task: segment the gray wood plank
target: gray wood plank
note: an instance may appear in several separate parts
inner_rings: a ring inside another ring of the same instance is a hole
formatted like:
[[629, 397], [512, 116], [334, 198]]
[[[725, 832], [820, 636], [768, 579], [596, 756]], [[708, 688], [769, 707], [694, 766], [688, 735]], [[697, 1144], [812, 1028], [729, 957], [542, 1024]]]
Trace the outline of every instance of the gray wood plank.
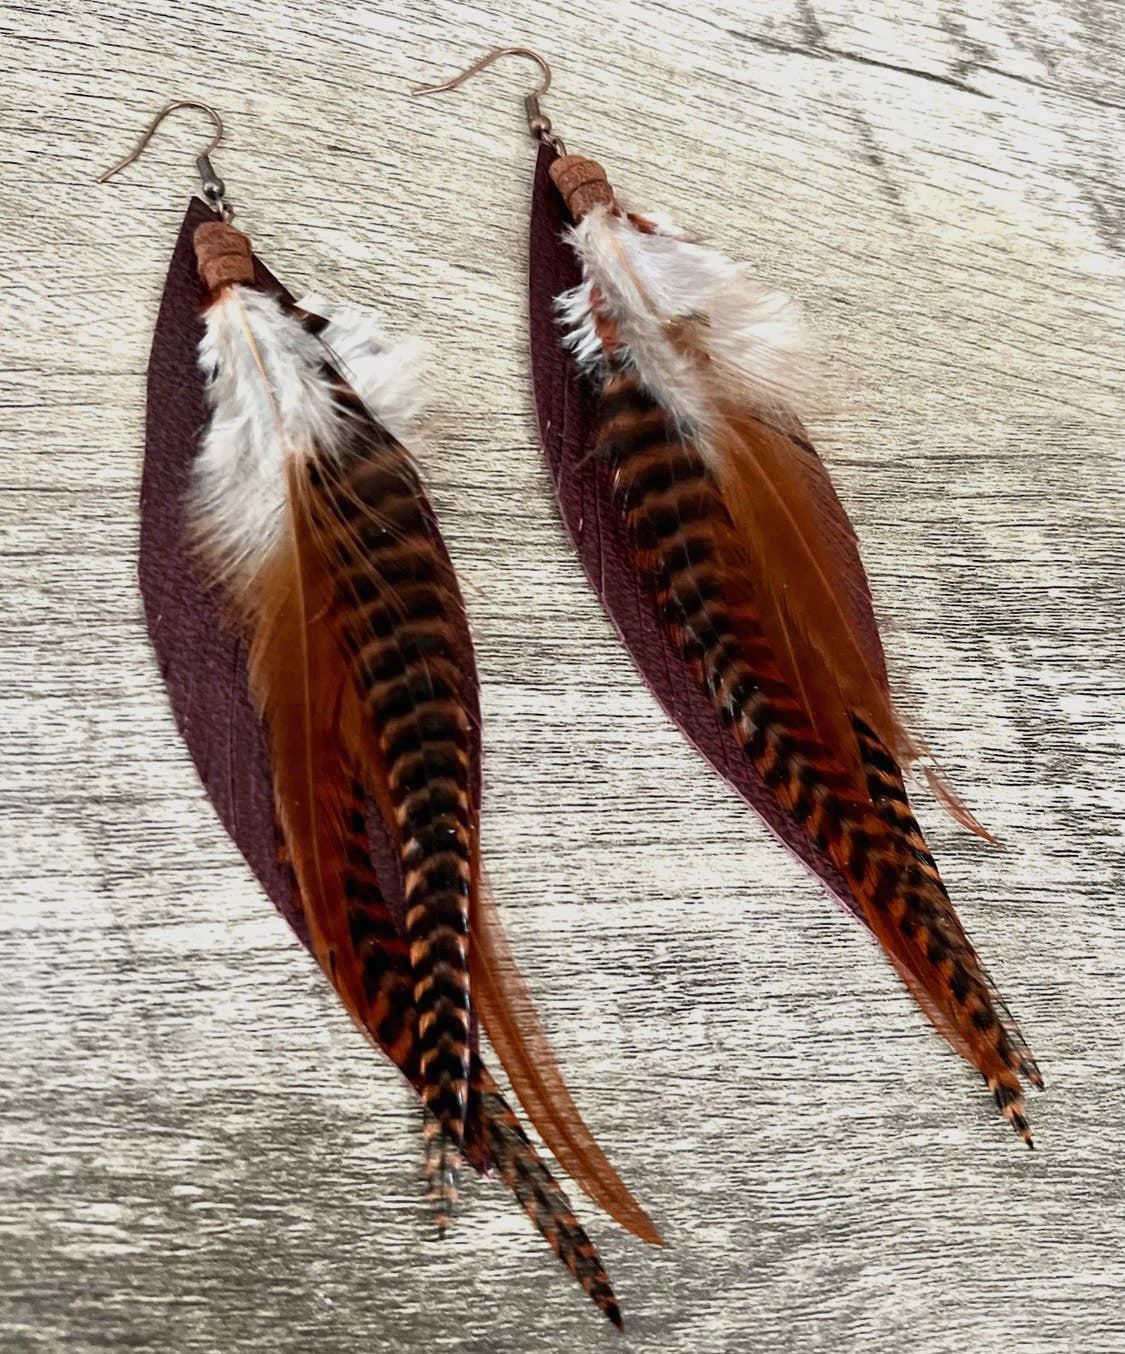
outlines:
[[[1122, 769], [1122, 357], [1121, 9], [1094, 0], [874, 2], [418, 0], [312, 9], [281, 1], [0, 4], [0, 662], [2, 856], [0, 1017], [0, 1349], [18, 1354], [58, 1351], [590, 1351], [613, 1340], [496, 1182], [475, 1184], [446, 1243], [430, 1239], [419, 1200], [417, 1114], [396, 1075], [367, 1050], [223, 837], [177, 739], [144, 634], [134, 577], [145, 358], [167, 259], [191, 183], [198, 124], [170, 121], [142, 160], [110, 186], [93, 183], [168, 96], [209, 98], [230, 122], [217, 162], [259, 251], [285, 280], [372, 305], [432, 346], [432, 413], [419, 451], [468, 598], [484, 686], [487, 860], [517, 953], [588, 1121], [668, 1237], [652, 1252], [579, 1204], [612, 1273], [638, 1351], [1116, 1351], [1125, 1346], [1122, 1315]], [[824, 401], [815, 431], [860, 533], [902, 703], [1004, 846], [996, 852], [958, 831], [922, 798], [919, 811], [963, 917], [1037, 1049], [1050, 1089], [1033, 1103], [1037, 1153], [1011, 1142], [970, 1074], [931, 1034], [879, 954], [683, 743], [635, 676], [565, 544], [534, 442], [523, 307], [531, 147], [522, 130], [523, 66], [501, 65], [445, 98], [411, 104], [406, 92], [507, 41], [538, 47], [557, 67], [548, 109], [570, 146], [601, 158], [629, 201], [669, 211], [801, 298], [823, 357]]]

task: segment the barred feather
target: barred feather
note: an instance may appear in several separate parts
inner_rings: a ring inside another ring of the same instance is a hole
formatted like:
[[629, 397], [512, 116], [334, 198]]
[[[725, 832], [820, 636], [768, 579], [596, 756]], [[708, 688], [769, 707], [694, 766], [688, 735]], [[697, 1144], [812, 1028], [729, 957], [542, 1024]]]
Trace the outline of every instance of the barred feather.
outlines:
[[[791, 307], [753, 282], [735, 265], [662, 224], [627, 215], [604, 195], [587, 208], [569, 237], [583, 265], [583, 283], [558, 299], [570, 346], [600, 392], [593, 455], [612, 469], [614, 501], [631, 544], [643, 591], [712, 702], [716, 715], [782, 807], [841, 873], [869, 926], [932, 1024], [986, 1079], [1004, 1116], [1031, 1145], [1022, 1104], [1020, 1074], [1042, 1085], [1034, 1060], [965, 936], [905, 797], [899, 764], [927, 754], [894, 713], [881, 664], [872, 662], [844, 576], [837, 569], [842, 510], [825, 511], [824, 472], [795, 413], [806, 383]], [[988, 835], [939, 780], [943, 801], [967, 827]], [[602, 172], [587, 161], [572, 177], [588, 182]], [[566, 160], [550, 168], [557, 184], [566, 182]]]
[[[415, 1041], [409, 949], [380, 890], [369, 859], [362, 789], [355, 785], [348, 815], [348, 916], [350, 943], [337, 957], [334, 984], [341, 995], [365, 1012], [363, 1023], [368, 1034], [414, 1086], [419, 1087], [418, 1053]], [[598, 1253], [576, 1218], [569, 1200], [535, 1150], [478, 1054], [471, 1057], [466, 1157], [478, 1170], [495, 1169], [554, 1251], [607, 1317], [621, 1327], [620, 1311]], [[435, 1206], [448, 1224], [447, 1210], [455, 1200], [456, 1181], [443, 1181], [442, 1173], [450, 1169], [437, 1152], [437, 1121], [427, 1115], [427, 1171], [442, 1185], [433, 1190]]]
[[623, 1330], [620, 1310], [600, 1257], [573, 1213], [567, 1197], [551, 1175], [481, 1063], [475, 1059], [472, 1096], [479, 1105], [482, 1142], [489, 1157], [538, 1230], [592, 1300], [614, 1325]]
[[[205, 312], [206, 335], [200, 351], [212, 416], [196, 463], [189, 516], [198, 550], [249, 638], [250, 688], [267, 730], [277, 812], [311, 947], [353, 1018], [415, 1085], [426, 1108], [438, 1223], [444, 1226], [455, 1198], [457, 1164], [470, 1129], [477, 1144], [495, 1131], [470, 1120], [473, 1008], [470, 977], [471, 934], [478, 909], [479, 772], [471, 726], [475, 675], [457, 638], [465, 633], [461, 597], [408, 455], [382, 419], [400, 426], [416, 401], [404, 368], [414, 357], [389, 347], [358, 312], [316, 304], [325, 314], [302, 313], [244, 284], [223, 282]], [[548, 1050], [522, 1028], [506, 991], [486, 983], [485, 1019], [499, 1025], [517, 1092], [532, 1062], [539, 1061], [531, 1099], [538, 1122], [602, 1189], [600, 1200], [638, 1230], [649, 1224], [584, 1127]], [[398, 854], [406, 916], [396, 920], [383, 900], [371, 861], [366, 816], [369, 804], [378, 813]], [[559, 1196], [536, 1220], [550, 1241], [574, 1220]], [[482, 926], [482, 963], [499, 954], [489, 926]], [[359, 380], [380, 414], [377, 422], [350, 382]], [[474, 1113], [502, 1113], [478, 1097]]]
[[[315, 336], [271, 298], [233, 285], [222, 292], [207, 312], [208, 338], [200, 359], [211, 369], [212, 421], [197, 468], [197, 527], [201, 548], [252, 627], [251, 685], [269, 728], [279, 809], [319, 961], [331, 975], [343, 932], [345, 798], [356, 775], [393, 827], [408, 877], [407, 937], [410, 943], [425, 1103], [435, 1113], [451, 1153], [459, 1149], [464, 1135], [468, 1058], [468, 867], [476, 814], [469, 795], [463, 676], [449, 653], [445, 617], [460, 600], [418, 504], [417, 481], [403, 448], [366, 414], [349, 387], [335, 377]], [[450, 836], [438, 849], [434, 831]]]

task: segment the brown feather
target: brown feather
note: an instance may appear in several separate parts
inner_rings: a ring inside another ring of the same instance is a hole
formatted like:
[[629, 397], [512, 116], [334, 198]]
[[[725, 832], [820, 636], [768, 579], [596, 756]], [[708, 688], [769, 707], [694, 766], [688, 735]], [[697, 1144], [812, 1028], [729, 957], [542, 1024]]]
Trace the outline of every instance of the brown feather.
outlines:
[[[801, 701], [820, 740], [837, 752], [859, 787], [864, 780], [851, 729], [852, 717], [861, 718], [904, 765], [930, 755], [925, 743], [907, 730], [894, 709], [882, 664], [872, 661], [845, 590], [849, 580], [838, 570], [836, 549], [829, 532], [840, 532], [840, 516], [826, 523], [824, 504], [836, 502], [823, 463], [795, 425], [786, 427], [746, 412], [731, 412], [715, 443], [718, 453], [715, 475], [744, 557], [743, 577], [752, 589], [758, 620], [770, 641], [782, 671]], [[961, 825], [995, 845], [995, 839], [977, 820], [936, 766], [925, 766], [924, 775], [940, 805]]]
[[663, 1245], [659, 1232], [617, 1174], [588, 1129], [565, 1084], [533, 1002], [512, 955], [487, 883], [478, 876], [475, 893], [470, 967], [474, 1000], [483, 1028], [495, 1050], [529, 1119], [559, 1163], [583, 1190], [623, 1226], [649, 1244]]
[[309, 493], [308, 525], [315, 553], [330, 574], [328, 612], [340, 655], [358, 698], [344, 705], [343, 747], [366, 794], [375, 801], [397, 847], [403, 871], [423, 1097], [440, 1125], [441, 1140], [455, 1155], [462, 1143], [467, 1103], [470, 1015], [468, 966], [469, 865], [478, 824], [470, 786], [467, 703], [470, 678], [456, 659], [452, 630], [461, 600], [428, 518], [419, 506], [419, 484], [406, 452], [389, 435], [369, 421], [348, 386], [335, 389], [349, 441], [338, 465], [318, 464]]
[[[1027, 1065], [1026, 1044], [1007, 1029], [977, 955], [965, 935], [914, 824], [877, 812], [861, 751], [859, 725], [871, 733], [867, 755], [887, 761], [898, 778], [898, 763], [870, 720], [843, 706], [840, 686], [859, 695], [879, 684], [844, 659], [834, 670], [835, 698], [847, 727], [829, 743], [805, 706], [809, 683], [790, 676], [791, 650], [813, 644], [804, 634], [831, 635], [847, 624], [840, 615], [802, 627], [786, 624], [786, 642], [779, 644], [763, 619], [770, 612], [776, 622], [786, 603], [775, 594], [760, 603], [757, 576], [744, 564], [748, 554], [766, 558], [760, 544], [746, 545], [747, 514], [757, 521], [756, 507], [732, 515], [721, 479], [709, 470], [694, 444], [670, 421], [629, 370], [611, 370], [603, 391], [597, 453], [614, 467], [614, 492], [654, 606], [715, 703], [717, 713], [785, 810], [830, 858], [848, 883], [866, 922], [929, 1018], [955, 1049], [985, 1075], [1003, 1112], [1020, 1134], [1030, 1141], [1021, 1110], [1019, 1072]], [[844, 610], [818, 563], [815, 547], [801, 542], [799, 528], [786, 526], [779, 548], [806, 575], [807, 595]], [[762, 502], [777, 508], [778, 496], [761, 491]], [[752, 485], [762, 476], [757, 462]]]
[[[415, 1030], [409, 950], [380, 891], [369, 859], [361, 789], [355, 786], [349, 816], [348, 880], [349, 946], [336, 954], [334, 986], [346, 1005], [361, 991], [369, 1013], [366, 1031], [419, 1092], [421, 1088]], [[555, 1253], [608, 1318], [620, 1327], [620, 1314], [606, 1273], [597, 1251], [573, 1213], [569, 1200], [537, 1153], [479, 1057], [473, 1057], [465, 1153], [472, 1165], [482, 1173], [494, 1167]], [[450, 1201], [439, 1192], [436, 1204], [443, 1211]], [[427, 1125], [437, 1123], [428, 1115]]]
[[[335, 954], [346, 941], [345, 913], [340, 905], [347, 876], [346, 817], [353, 780], [342, 752], [341, 723], [358, 724], [356, 693], [329, 622], [333, 580], [311, 542], [303, 471], [290, 460], [288, 490], [291, 530], [255, 585], [254, 612], [256, 620], [249, 656], [250, 687], [268, 730], [276, 804], [307, 919], [314, 954], [329, 977], [335, 981]], [[354, 993], [341, 993], [351, 1013], [362, 1024], [362, 1013]]]
[[841, 582], [825, 540], [818, 507], [806, 480], [824, 470], [818, 458], [790, 435], [749, 414], [731, 415], [716, 444], [719, 454], [714, 472], [746, 563], [745, 577], [753, 592], [759, 621], [793, 690], [807, 694], [805, 709], [822, 740], [841, 754], [858, 785], [863, 779], [851, 726], [852, 713], [864, 719], [900, 761], [913, 759], [917, 750], [894, 713], [882, 674], [870, 662], [841, 592]]
[[[465, 676], [444, 650], [432, 650], [430, 636], [441, 642], [443, 620], [431, 615], [418, 627], [410, 610], [420, 576], [443, 587], [424, 528], [404, 500], [400, 517], [380, 517], [363, 483], [370, 466], [329, 465], [322, 460], [289, 471], [290, 528], [286, 544], [260, 582], [254, 605], [256, 628], [251, 654], [251, 684], [268, 728], [281, 818], [317, 956], [355, 1019], [374, 1036], [360, 967], [353, 962], [340, 903], [349, 893], [348, 825], [355, 812], [355, 786], [372, 798], [403, 848], [409, 913], [412, 880], [427, 864], [412, 863], [408, 848], [413, 839], [394, 760], [387, 759], [391, 731], [372, 721], [381, 687], [372, 667], [389, 648], [427, 640], [423, 671], [433, 687], [456, 691]], [[659, 1235], [590, 1135], [563, 1081], [527, 991], [504, 940], [501, 923], [477, 865], [477, 810], [469, 791], [464, 712], [453, 698], [434, 697], [462, 733], [444, 748], [444, 765], [461, 764], [466, 774], [456, 797], [462, 808], [449, 830], [467, 853], [468, 992], [533, 1123], [576, 1181], [619, 1222], [651, 1242]], [[377, 441], [378, 476], [393, 476], [397, 488], [410, 488], [413, 472], [403, 450], [385, 436]], [[404, 550], [426, 565], [411, 566], [409, 584], [389, 585], [380, 568], [401, 565]], [[414, 1050], [426, 1099], [426, 1018], [418, 1022]], [[388, 610], [389, 641], [375, 639], [371, 607]], [[454, 1034], [467, 1055], [468, 1024]], [[447, 607], [460, 604], [451, 582]]]
[[[482, 1130], [483, 1148], [536, 1227], [592, 1300], [615, 1326], [624, 1329], [620, 1310], [599, 1254], [575, 1216], [565, 1193], [552, 1177], [480, 1060], [474, 1057], [471, 1100], [480, 1106], [478, 1121]], [[471, 1137], [468, 1144], [470, 1156], [477, 1144]]]
[[[220, 284], [206, 368], [214, 420], [200, 462], [219, 452], [193, 505], [189, 525], [201, 560], [224, 594], [224, 608], [249, 636], [248, 684], [266, 731], [281, 856], [294, 875], [291, 897], [306, 926], [311, 949], [354, 1020], [413, 1084], [432, 1123], [439, 1217], [447, 1220], [458, 1149], [464, 1143], [477, 1170], [495, 1165], [550, 1244], [612, 1321], [621, 1319], [600, 1258], [472, 1049], [467, 937], [478, 828], [476, 745], [469, 735], [476, 681], [456, 582], [408, 454], [371, 416], [326, 359], [309, 367], [308, 344], [268, 326], [302, 324], [315, 337], [322, 326], [315, 318], [245, 298], [243, 289]], [[263, 452], [276, 457], [283, 490], [276, 523], [228, 509], [229, 487]], [[368, 806], [375, 806], [397, 850], [407, 916], [401, 928], [377, 884], [368, 834]], [[321, 380], [332, 399], [307, 420], [285, 413], [299, 382]], [[542, 1084], [566, 1094], [553, 1063], [543, 1071]], [[268, 529], [269, 551], [255, 553], [252, 538]], [[577, 1155], [598, 1150], [576, 1133]], [[555, 1120], [574, 1108], [568, 1095]]]

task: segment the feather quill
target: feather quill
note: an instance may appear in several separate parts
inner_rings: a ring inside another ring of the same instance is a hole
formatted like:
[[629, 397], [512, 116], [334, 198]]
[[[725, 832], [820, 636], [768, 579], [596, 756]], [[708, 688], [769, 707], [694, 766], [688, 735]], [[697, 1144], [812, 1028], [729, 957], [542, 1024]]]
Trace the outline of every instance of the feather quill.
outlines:
[[926, 1015], [954, 1049], [983, 1074], [1005, 1116], [1030, 1145], [1019, 1077], [1042, 1085], [1034, 1060], [961, 927], [905, 797], [900, 767], [922, 759], [940, 800], [966, 827], [988, 836], [943, 780], [923, 743], [906, 730], [893, 708], [877, 638], [873, 641], [853, 532], [799, 419], [810, 379], [792, 303], [747, 277], [743, 269], [661, 221], [621, 210], [599, 165], [571, 156], [547, 161], [549, 173], [577, 219], [567, 236], [582, 271], [579, 281], [555, 299], [568, 344], [597, 398], [587, 449], [608, 476], [608, 493], [643, 598], [709, 703], [729, 748], [748, 762], [792, 833], [806, 835], [819, 873], [843, 883], [847, 900], [879, 941]]

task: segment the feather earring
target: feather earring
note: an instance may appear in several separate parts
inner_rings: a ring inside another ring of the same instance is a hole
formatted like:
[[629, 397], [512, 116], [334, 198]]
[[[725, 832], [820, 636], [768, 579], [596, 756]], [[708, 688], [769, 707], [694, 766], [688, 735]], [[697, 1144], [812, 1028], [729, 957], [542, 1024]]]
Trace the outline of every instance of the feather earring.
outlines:
[[597, 1146], [568, 1093], [510, 953], [482, 877], [479, 853], [481, 767], [478, 686], [470, 636], [456, 578], [415, 467], [401, 440], [419, 403], [414, 348], [386, 340], [371, 315], [312, 297], [298, 303], [258, 260], [239, 230], [209, 158], [223, 131], [218, 115], [204, 104], [172, 103], [153, 120], [136, 149], [104, 178], [135, 159], [168, 111], [190, 105], [210, 115], [217, 135], [198, 161], [204, 195], [188, 207], [172, 260], [152, 347], [142, 505], [140, 579], [148, 626], [179, 728], [220, 818], [267, 892], [318, 962], [356, 1024], [406, 1076], [424, 1105], [431, 1192], [439, 1228], [448, 1224], [461, 1157], [480, 1173], [497, 1171], [557, 1254], [609, 1319], [620, 1325], [619, 1310], [603, 1266], [562, 1191], [504, 1099], [476, 1050], [480, 1028], [489, 1036], [534, 1126], [573, 1178], [623, 1225], [652, 1243], [660, 1237]]
[[1043, 1086], [1035, 1060], [956, 916], [906, 795], [902, 769], [919, 761], [940, 802], [966, 827], [988, 836], [945, 783], [927, 750], [896, 716], [856, 535], [797, 414], [803, 378], [798, 324], [790, 301], [666, 220], [625, 210], [597, 162], [567, 153], [537, 102], [551, 84], [548, 65], [527, 48], [494, 51], [453, 80], [414, 92], [450, 90], [503, 54], [523, 55], [538, 63], [545, 79], [525, 101], [530, 133], [539, 143], [531, 216], [530, 315], [533, 376], [540, 433], [565, 525], [593, 585], [646, 681], [685, 735], [763, 818], [774, 833], [874, 935], [926, 1016], [956, 1051], [983, 1075], [1003, 1115], [1030, 1147], [1020, 1079]]

